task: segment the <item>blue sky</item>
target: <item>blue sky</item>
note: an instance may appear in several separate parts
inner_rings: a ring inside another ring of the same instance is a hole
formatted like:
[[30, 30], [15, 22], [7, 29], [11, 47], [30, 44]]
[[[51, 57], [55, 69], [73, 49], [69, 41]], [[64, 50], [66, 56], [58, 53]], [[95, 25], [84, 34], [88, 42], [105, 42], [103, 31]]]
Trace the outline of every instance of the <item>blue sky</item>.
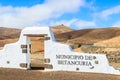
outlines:
[[74, 29], [82, 29], [95, 28], [99, 28], [116, 27], [120, 27], [120, 0], [0, 0], [0, 26], [3, 27], [22, 28], [30, 26], [51, 26], [63, 24], [70, 27]]

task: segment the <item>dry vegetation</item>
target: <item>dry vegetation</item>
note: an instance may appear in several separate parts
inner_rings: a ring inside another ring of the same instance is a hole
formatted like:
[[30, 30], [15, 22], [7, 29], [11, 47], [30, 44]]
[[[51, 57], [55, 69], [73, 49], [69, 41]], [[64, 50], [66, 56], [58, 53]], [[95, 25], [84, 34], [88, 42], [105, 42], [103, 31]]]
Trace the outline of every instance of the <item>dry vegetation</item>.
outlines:
[[95, 45], [104, 46], [113, 46], [120, 47], [120, 36], [116, 36], [118, 37], [114, 37], [110, 39], [102, 41], [100, 41], [96, 43], [95, 44]]
[[[90, 44], [93, 43], [91, 44], [97, 43], [97, 42], [106, 40], [116, 37], [116, 38], [120, 36], [120, 28], [101, 28], [99, 29], [92, 29], [80, 30], [76, 30], [68, 32], [55, 35], [57, 40], [66, 41], [69, 43], [79, 43], [86, 44]], [[116, 39], [119, 40], [119, 39], [120, 38]], [[110, 42], [109, 44], [111, 44]]]

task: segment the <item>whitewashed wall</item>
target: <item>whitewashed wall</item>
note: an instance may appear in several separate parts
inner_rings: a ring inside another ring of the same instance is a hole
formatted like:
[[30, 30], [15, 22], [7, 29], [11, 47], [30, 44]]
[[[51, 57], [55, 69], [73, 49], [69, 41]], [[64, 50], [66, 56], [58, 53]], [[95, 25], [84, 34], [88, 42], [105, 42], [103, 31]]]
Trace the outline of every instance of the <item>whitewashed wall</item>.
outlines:
[[[69, 47], [69, 46], [63, 44], [55, 43], [57, 42], [48, 41], [50, 42], [46, 42], [45, 46], [46, 46], [45, 50], [46, 52], [45, 56], [46, 58], [50, 58], [51, 62], [52, 65], [53, 63], [53, 70], [56, 71], [62, 70], [63, 71], [72, 71], [83, 72], [87, 72], [102, 73], [113, 74], [117, 74], [120, 75], [120, 71], [119, 70], [115, 70], [112, 66], [110, 66], [107, 58], [105, 54], [97, 54], [81, 53], [73, 52]], [[89, 61], [92, 65], [93, 66], [89, 65], [76, 65], [72, 64], [68, 65], [70, 64], [67, 65], [63, 63], [64, 64], [59, 64], [58, 61], [77, 61], [89, 63]], [[55, 57], [58, 55], [65, 55], [70, 56], [68, 55], [72, 56], [70, 55], [75, 56], [82, 56], [84, 59], [71, 59], [65, 58], [66, 59], [60, 58]], [[85, 58], [85, 57], [93, 57], [90, 59], [85, 59]], [[98, 64], [95, 63], [97, 60]], [[96, 59], [92, 58], [95, 57], [96, 57]], [[51, 47], [48, 47], [49, 46]]]
[[[46, 40], [45, 43], [45, 58], [49, 58], [50, 59], [50, 63], [47, 64], [53, 64], [53, 69], [44, 69], [46, 70], [61, 71], [59, 70], [65, 71], [69, 71], [86, 72], [103, 73], [113, 74], [117, 74], [120, 75], [120, 71], [119, 70], [115, 70], [112, 66], [110, 66], [107, 58], [106, 55], [100, 54], [96, 54], [78, 53], [73, 51], [70, 46], [64, 44], [58, 43], [56, 42], [53, 34], [50, 28], [48, 27], [30, 27], [23, 29], [21, 33], [20, 38], [18, 42], [5, 45], [4, 49], [0, 51], [0, 67], [13, 68], [30, 69], [30, 58], [29, 47], [28, 50], [28, 54], [22, 53], [21, 45], [29, 45], [30, 43], [30, 39], [27, 37], [22, 35], [25, 34], [48, 34], [48, 35], [50, 38], [50, 40]], [[78, 56], [78, 57], [82, 56], [84, 58], [80, 59], [79, 57], [79, 59], [75, 58], [77, 59], [59, 58], [57, 57], [60, 56], [64, 56], [62, 55], [71, 56]], [[72, 61], [75, 61], [80, 63], [81, 62], [86, 62], [86, 63], [85, 63], [81, 65], [77, 63], [77, 64], [70, 63], [67, 63]], [[27, 63], [27, 68], [24, 68], [20, 67], [20, 63]], [[85, 58], [87, 57], [92, 57], [89, 59]], [[85, 64], [87, 63], [87, 62], [90, 63], [90, 65]], [[62, 61], [63, 63], [59, 63], [59, 61]], [[64, 61], [68, 62], [66, 63], [64, 63]], [[97, 64], [95, 63], [97, 60]]]

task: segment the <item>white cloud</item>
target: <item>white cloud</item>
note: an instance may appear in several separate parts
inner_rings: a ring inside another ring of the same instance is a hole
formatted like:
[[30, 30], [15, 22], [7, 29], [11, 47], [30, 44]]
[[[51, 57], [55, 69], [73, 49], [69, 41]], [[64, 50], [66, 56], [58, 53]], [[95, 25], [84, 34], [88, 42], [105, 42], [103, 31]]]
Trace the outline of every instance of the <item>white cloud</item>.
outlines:
[[90, 2], [86, 2], [85, 5], [85, 7], [93, 11], [96, 11], [96, 7], [92, 5], [96, 4], [95, 3], [95, 0], [91, 0]]
[[73, 24], [78, 27], [80, 29], [90, 28], [94, 28], [96, 25], [97, 24], [93, 21], [89, 21], [79, 20]]
[[46, 0], [47, 5], [48, 5], [53, 8], [56, 12], [64, 12], [62, 13], [67, 12], [74, 12], [79, 9], [79, 7], [84, 5], [85, 4], [84, 0], [58, 0], [60, 1], [56, 0]]
[[4, 6], [0, 6], [0, 26], [15, 27], [21, 27], [30, 26], [38, 24], [41, 24], [39, 23], [50, 19], [58, 18], [64, 14], [65, 13], [73, 13], [77, 11], [80, 7], [84, 5], [84, 0], [46, 0], [45, 3], [32, 6], [33, 7], [20, 7]]
[[120, 27], [120, 21], [118, 21], [111, 27]]
[[95, 13], [95, 16], [101, 17], [102, 19], [106, 19], [110, 16], [114, 14], [120, 14], [120, 5], [114, 7], [101, 11], [103, 12]]
[[70, 26], [74, 24], [78, 19], [72, 19], [70, 20], [64, 20], [58, 21], [54, 22], [56, 21], [51, 21], [50, 25], [58, 25], [63, 24], [67, 26]]
[[67, 26], [71, 26], [69, 27], [73, 26], [71, 27], [77, 27], [77, 29], [81, 29], [92, 28], [96, 27], [96, 23], [93, 21], [89, 21], [81, 20], [74, 18], [75, 19], [67, 20], [63, 20], [55, 22], [54, 21], [50, 23], [52, 24], [50, 25], [58, 25], [63, 24]]

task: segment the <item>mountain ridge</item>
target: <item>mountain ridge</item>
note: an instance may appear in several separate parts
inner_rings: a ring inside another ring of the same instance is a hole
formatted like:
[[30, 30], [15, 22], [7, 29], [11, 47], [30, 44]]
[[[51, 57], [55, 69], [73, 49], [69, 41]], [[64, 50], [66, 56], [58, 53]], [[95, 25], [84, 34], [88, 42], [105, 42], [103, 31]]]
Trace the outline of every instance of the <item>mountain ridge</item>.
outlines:
[[[57, 41], [68, 43], [74, 43], [89, 44], [94, 44], [98, 45], [99, 42], [99, 46], [101, 44], [103, 44], [104, 39], [107, 45], [108, 44], [107, 41], [108, 40], [112, 39], [112, 38], [114, 39], [115, 37], [115, 40], [118, 40], [120, 41], [120, 37], [119, 39], [120, 33], [120, 28], [104, 28], [90, 29], [78, 30], [74, 30], [70, 28], [63, 25], [60, 25], [56, 27], [51, 27]], [[21, 30], [22, 29], [8, 28], [0, 27], [0, 40], [12, 39], [19, 38]], [[110, 42], [109, 44], [111, 44]], [[118, 36], [118, 39], [117, 38]]]

